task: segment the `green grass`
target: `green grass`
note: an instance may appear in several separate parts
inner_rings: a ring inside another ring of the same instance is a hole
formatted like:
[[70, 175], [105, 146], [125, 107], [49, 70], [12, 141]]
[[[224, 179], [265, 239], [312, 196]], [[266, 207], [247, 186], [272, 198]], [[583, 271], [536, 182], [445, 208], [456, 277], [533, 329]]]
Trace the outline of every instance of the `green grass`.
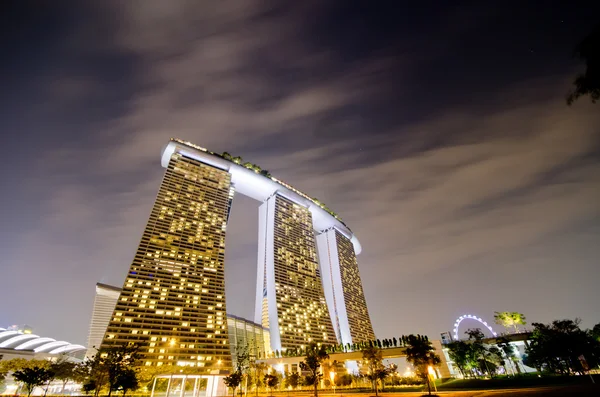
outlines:
[[[526, 375], [519, 377], [502, 377], [491, 379], [455, 379], [436, 383], [438, 390], [451, 391], [456, 390], [498, 389], [534, 387], [545, 386], [577, 384], [591, 383], [589, 376], [550, 376]], [[600, 383], [600, 377], [594, 376], [595, 381]]]

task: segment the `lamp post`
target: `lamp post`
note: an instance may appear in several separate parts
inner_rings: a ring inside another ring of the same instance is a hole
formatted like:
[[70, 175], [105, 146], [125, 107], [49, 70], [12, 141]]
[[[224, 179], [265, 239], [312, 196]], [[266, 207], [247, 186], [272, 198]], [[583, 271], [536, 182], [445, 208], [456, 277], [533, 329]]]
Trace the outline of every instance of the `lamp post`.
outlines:
[[435, 391], [437, 394], [437, 387], [435, 383], [436, 375], [434, 368], [430, 365], [429, 367], [428, 365], [428, 372], [427, 376], [429, 377], [434, 386]]
[[330, 371], [330, 377], [332, 384], [334, 394], [334, 396], [336, 391], [335, 386], [335, 377], [336, 373], [332, 371]]

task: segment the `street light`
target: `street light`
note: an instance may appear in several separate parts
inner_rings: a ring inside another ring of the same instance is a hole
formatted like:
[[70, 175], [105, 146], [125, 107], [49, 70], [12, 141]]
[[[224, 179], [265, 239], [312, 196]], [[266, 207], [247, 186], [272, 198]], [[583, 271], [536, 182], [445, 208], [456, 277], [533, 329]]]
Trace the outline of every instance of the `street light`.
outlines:
[[335, 381], [334, 381], [336, 373], [332, 371], [330, 371], [330, 378], [331, 380], [334, 393], [335, 395]]
[[428, 378], [429, 376], [434, 386], [435, 391], [437, 394], [437, 387], [435, 383], [435, 379], [437, 378], [437, 375], [433, 367], [431, 366], [432, 365], [428, 366]]

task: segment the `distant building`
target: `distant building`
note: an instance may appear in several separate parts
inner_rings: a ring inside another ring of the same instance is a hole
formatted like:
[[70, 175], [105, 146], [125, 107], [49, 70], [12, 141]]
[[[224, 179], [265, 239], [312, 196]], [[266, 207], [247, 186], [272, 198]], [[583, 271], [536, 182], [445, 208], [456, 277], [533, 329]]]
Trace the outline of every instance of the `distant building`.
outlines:
[[24, 334], [30, 334], [33, 332], [32, 328], [28, 325], [14, 325], [7, 327], [7, 329], [5, 330], [12, 331], [17, 331]]
[[245, 319], [229, 314], [227, 316], [228, 333], [234, 367], [236, 366], [237, 356], [240, 352], [247, 352], [250, 358], [257, 359], [264, 359], [271, 355], [270, 344], [270, 335], [269, 330], [260, 325]]
[[[47, 360], [51, 361], [62, 360], [67, 360], [76, 363], [82, 362], [85, 351], [84, 346], [54, 339], [47, 337], [41, 337], [32, 333], [31, 327], [25, 326], [12, 326], [5, 329], [0, 327], [0, 360], [6, 361], [14, 359], [27, 360]], [[47, 385], [35, 388], [31, 394], [33, 396], [37, 396], [46, 395], [46, 388], [49, 395], [56, 395], [63, 392], [70, 395], [75, 395], [79, 394], [80, 385], [70, 381], [65, 384], [60, 381], [55, 381]], [[14, 379], [10, 373], [0, 385], [0, 394], [5, 395], [16, 395], [21, 384]]]
[[61, 355], [65, 355], [74, 359], [81, 359], [85, 350], [84, 346], [54, 339], [49, 337], [41, 337], [35, 334], [31, 333], [31, 329], [21, 330], [11, 327], [12, 329], [0, 328], [0, 355], [4, 361], [14, 358], [34, 359], [49, 359], [57, 357]]
[[96, 292], [91, 320], [89, 330], [86, 357], [91, 357], [95, 355], [97, 350], [101, 345], [105, 333], [111, 318], [120, 294], [121, 289], [116, 287], [100, 283], [96, 283]]

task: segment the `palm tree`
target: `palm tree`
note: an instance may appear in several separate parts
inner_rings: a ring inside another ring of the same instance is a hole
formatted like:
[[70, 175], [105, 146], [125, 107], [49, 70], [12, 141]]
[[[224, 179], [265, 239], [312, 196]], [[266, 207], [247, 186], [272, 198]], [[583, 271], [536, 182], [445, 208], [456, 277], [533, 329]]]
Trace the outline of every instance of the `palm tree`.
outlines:
[[378, 380], [384, 378], [382, 371], [385, 371], [385, 368], [382, 362], [383, 360], [383, 355], [381, 350], [377, 347], [373, 346], [367, 348], [362, 351], [362, 355], [363, 361], [366, 365], [368, 370], [367, 377], [370, 380], [375, 391], [375, 396], [378, 396]]
[[324, 361], [329, 359], [329, 355], [327, 353], [324, 345], [320, 345], [320, 346], [313, 342], [307, 346], [305, 360], [300, 363], [300, 366], [303, 371], [308, 371], [309, 373], [306, 378], [308, 384], [312, 384], [314, 388], [314, 396], [318, 397], [318, 386], [319, 380], [322, 375], [319, 371], [320, 366]]
[[573, 83], [575, 89], [567, 96], [567, 104], [570, 105], [578, 98], [582, 96], [589, 95], [592, 103], [596, 103], [600, 98], [600, 24], [598, 24], [593, 31], [580, 42], [576, 49], [576, 56], [586, 64], [586, 69], [585, 73], [577, 75]]
[[406, 352], [406, 360], [411, 363], [415, 369], [415, 372], [427, 381], [428, 391], [431, 396], [431, 389], [429, 375], [429, 368], [438, 365], [441, 361], [440, 357], [435, 353], [431, 342], [423, 338], [419, 338], [412, 335], [407, 336], [408, 345]]
[[526, 318], [524, 314], [517, 312], [510, 312], [506, 311], [504, 312], [495, 312], [494, 317], [495, 323], [503, 326], [507, 328], [514, 327], [514, 333], [519, 333], [518, 325], [526, 325]]

